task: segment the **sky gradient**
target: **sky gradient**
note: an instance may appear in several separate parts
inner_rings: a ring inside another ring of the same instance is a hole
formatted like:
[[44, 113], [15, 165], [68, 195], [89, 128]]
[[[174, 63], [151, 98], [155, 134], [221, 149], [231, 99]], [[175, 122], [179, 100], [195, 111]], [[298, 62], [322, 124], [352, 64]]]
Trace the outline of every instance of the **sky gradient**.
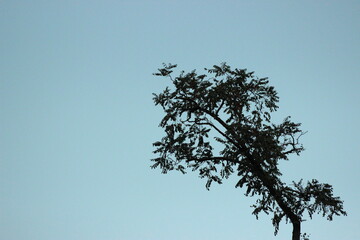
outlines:
[[135, 1], [37, 1], [0, 0], [0, 239], [13, 240], [211, 240], [225, 239], [230, 240], [290, 239], [292, 229], [291, 225], [281, 224], [278, 236], [274, 237], [270, 217], [261, 214], [258, 221], [252, 215], [250, 206], [257, 198], [245, 198], [243, 190], [234, 188], [236, 177], [225, 181], [223, 185], [214, 185], [210, 191], [205, 190], [205, 181], [191, 173], [184, 176], [175, 172], [163, 176], [159, 170], [150, 169], [153, 148], [151, 143], [162, 137], [162, 129], [157, 127], [163, 114], [161, 108], [153, 106], [152, 93], [162, 91], [170, 82], [152, 75], [163, 62], [177, 63], [180, 69], [188, 71], [226, 62], [232, 67], [246, 68], [260, 77], [268, 77], [280, 96], [279, 110], [273, 118], [277, 122], [289, 115], [308, 132], [301, 140], [306, 149], [300, 157], [294, 157], [280, 165], [286, 181], [315, 178], [333, 185], [336, 195], [343, 198], [348, 217], [335, 217], [331, 223], [319, 216], [303, 223], [303, 230], [311, 234], [311, 239], [336, 239], [349, 240], [360, 239], [360, 192], [359, 188], [360, 116], [360, 1], [349, 1]]

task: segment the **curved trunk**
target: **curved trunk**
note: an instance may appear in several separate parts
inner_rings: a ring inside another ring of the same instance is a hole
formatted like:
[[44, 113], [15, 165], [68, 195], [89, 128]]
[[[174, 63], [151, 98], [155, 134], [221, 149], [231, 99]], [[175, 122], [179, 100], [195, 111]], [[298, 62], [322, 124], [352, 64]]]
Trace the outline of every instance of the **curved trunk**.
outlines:
[[[297, 216], [283, 199], [281, 190], [275, 188], [273, 184], [272, 185], [273, 180], [262, 167], [253, 157], [246, 146], [242, 143], [241, 139], [235, 138], [235, 142], [230, 138], [226, 138], [232, 143], [239, 148], [239, 149], [250, 161], [252, 165], [253, 169], [252, 173], [256, 175], [260, 179], [271, 195], [285, 214], [290, 220], [293, 225], [292, 240], [300, 240], [301, 231], [300, 227], [301, 223], [301, 218]], [[217, 121], [228, 131], [234, 136], [237, 136], [227, 124], [217, 115], [215, 115], [211, 112], [203, 109], [204, 112], [207, 113]], [[226, 135], [217, 129], [224, 137]]]
[[293, 225], [292, 240], [300, 240], [301, 227], [301, 223], [298, 221], [294, 222], [292, 222]]
[[271, 183], [269, 179], [266, 175], [266, 173], [259, 164], [254, 164], [258, 174], [257, 174], [259, 178], [260, 178], [264, 185], [269, 191], [270, 193], [274, 198], [278, 205], [283, 211], [290, 220], [293, 226], [292, 239], [293, 240], [300, 240], [301, 232], [301, 220], [292, 210], [288, 205], [282, 198], [282, 196], [281, 191], [277, 190]]

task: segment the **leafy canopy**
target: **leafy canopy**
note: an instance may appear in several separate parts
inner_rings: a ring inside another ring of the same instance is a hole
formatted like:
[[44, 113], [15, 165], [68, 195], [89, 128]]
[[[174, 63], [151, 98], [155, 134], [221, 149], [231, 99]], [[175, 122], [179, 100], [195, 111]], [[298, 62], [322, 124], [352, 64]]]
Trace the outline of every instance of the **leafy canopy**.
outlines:
[[[277, 110], [279, 98], [273, 86], [269, 85], [268, 79], [255, 77], [253, 72], [249, 72], [245, 69], [232, 69], [224, 63], [207, 70], [207, 74], [198, 75], [195, 70], [188, 73], [182, 72], [175, 79], [171, 75], [176, 65], [169, 64], [160, 69], [153, 75], [167, 77], [172, 81], [174, 89], [166, 88], [161, 94], [154, 94], [154, 103], [161, 106], [166, 114], [159, 124], [165, 131], [165, 136], [159, 141], [152, 143], [157, 149], [153, 152], [159, 156], [153, 159], [152, 168], [160, 168], [164, 174], [172, 170], [177, 170], [183, 173], [188, 169], [198, 172], [200, 177], [207, 179], [206, 188], [210, 188], [212, 182], [220, 183], [234, 173], [239, 177], [236, 187], [245, 187], [247, 196], [259, 196], [253, 207], [253, 214], [257, 217], [260, 212], [271, 213], [276, 235], [281, 219], [302, 222], [304, 211], [311, 217], [318, 212], [332, 221], [333, 215], [347, 214], [343, 209], [343, 202], [332, 194], [333, 190], [332, 186], [328, 184], [322, 184], [315, 180], [310, 181], [304, 186], [301, 180], [288, 186], [280, 180], [281, 173], [278, 166], [280, 160], [288, 160], [291, 154], [300, 154], [304, 149], [298, 139], [305, 133], [299, 128], [301, 124], [292, 122], [289, 116], [280, 124], [271, 123], [271, 113]], [[219, 153], [214, 152], [214, 146], [211, 141], [215, 141], [223, 147]]]

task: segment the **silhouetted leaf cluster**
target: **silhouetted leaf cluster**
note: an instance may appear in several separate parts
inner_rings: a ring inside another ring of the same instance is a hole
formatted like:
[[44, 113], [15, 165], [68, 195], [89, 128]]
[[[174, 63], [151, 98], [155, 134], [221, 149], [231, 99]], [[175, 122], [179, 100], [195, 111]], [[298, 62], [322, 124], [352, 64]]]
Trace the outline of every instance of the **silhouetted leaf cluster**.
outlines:
[[[161, 106], [166, 114], [159, 124], [165, 131], [165, 136], [153, 144], [157, 150], [153, 152], [159, 156], [153, 159], [152, 168], [160, 168], [164, 174], [173, 169], [185, 173], [187, 169], [198, 172], [199, 176], [207, 180], [206, 189], [210, 188], [212, 182], [220, 183], [234, 173], [240, 178], [235, 186], [245, 188], [247, 196], [259, 196], [253, 207], [253, 214], [257, 217], [260, 212], [273, 215], [272, 222], [275, 228], [275, 235], [278, 231], [279, 224], [283, 218], [292, 222], [300, 222], [304, 220], [303, 216], [305, 212], [311, 217], [318, 212], [332, 221], [333, 215], [346, 215], [342, 202], [338, 197], [333, 197], [332, 186], [328, 184], [320, 184], [317, 180], [313, 180], [304, 186], [301, 181], [288, 186], [280, 180], [281, 173], [278, 166], [280, 160], [288, 160], [291, 154], [300, 154], [304, 149], [298, 139], [305, 133], [299, 128], [301, 124], [292, 122], [290, 117], [285, 118], [281, 124], [275, 124], [271, 122], [271, 113], [277, 110], [279, 98], [273, 86], [269, 85], [268, 79], [255, 77], [253, 72], [249, 72], [245, 69], [232, 69], [224, 63], [207, 70], [207, 74], [198, 75], [195, 70], [188, 73], [182, 72], [175, 79], [171, 75], [176, 65], [169, 64], [160, 69], [153, 75], [167, 77], [171, 80], [173, 89], [167, 87], [161, 94], [154, 94], [154, 103]], [[219, 153], [215, 152], [211, 143], [212, 139], [222, 145], [222, 149]], [[210, 138], [210, 132], [215, 135], [214, 139]]]

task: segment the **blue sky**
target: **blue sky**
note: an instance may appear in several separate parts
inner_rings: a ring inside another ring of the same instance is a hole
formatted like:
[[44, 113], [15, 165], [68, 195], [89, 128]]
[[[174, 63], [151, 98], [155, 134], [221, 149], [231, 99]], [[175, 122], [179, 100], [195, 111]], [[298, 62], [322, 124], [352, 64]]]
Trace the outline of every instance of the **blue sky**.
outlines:
[[256, 221], [249, 207], [255, 199], [246, 198], [243, 191], [234, 188], [235, 177], [219, 187], [214, 185], [210, 192], [205, 189], [205, 182], [193, 174], [181, 175], [176, 172], [162, 176], [158, 170], [151, 170], [152, 143], [163, 135], [158, 125], [163, 113], [152, 104], [152, 93], [161, 91], [168, 83], [151, 75], [164, 62], [177, 63], [183, 70], [202, 69], [224, 61], [233, 67], [250, 69], [260, 77], [268, 77], [280, 94], [280, 108], [274, 119], [280, 120], [289, 115], [309, 132], [302, 138], [306, 151], [300, 156], [281, 164], [286, 181], [317, 178], [334, 186], [335, 194], [342, 197], [348, 216], [335, 218], [332, 223], [319, 216], [303, 224], [303, 231], [311, 233], [312, 239], [360, 239], [359, 172], [360, 131], [358, 125], [360, 121], [360, 67], [360, 3], [356, 1], [129, 1], [5, 1], [0, 3], [0, 239], [13, 240], [147, 240], [290, 239], [291, 225], [281, 224], [278, 236], [274, 237], [270, 218], [264, 214]]

